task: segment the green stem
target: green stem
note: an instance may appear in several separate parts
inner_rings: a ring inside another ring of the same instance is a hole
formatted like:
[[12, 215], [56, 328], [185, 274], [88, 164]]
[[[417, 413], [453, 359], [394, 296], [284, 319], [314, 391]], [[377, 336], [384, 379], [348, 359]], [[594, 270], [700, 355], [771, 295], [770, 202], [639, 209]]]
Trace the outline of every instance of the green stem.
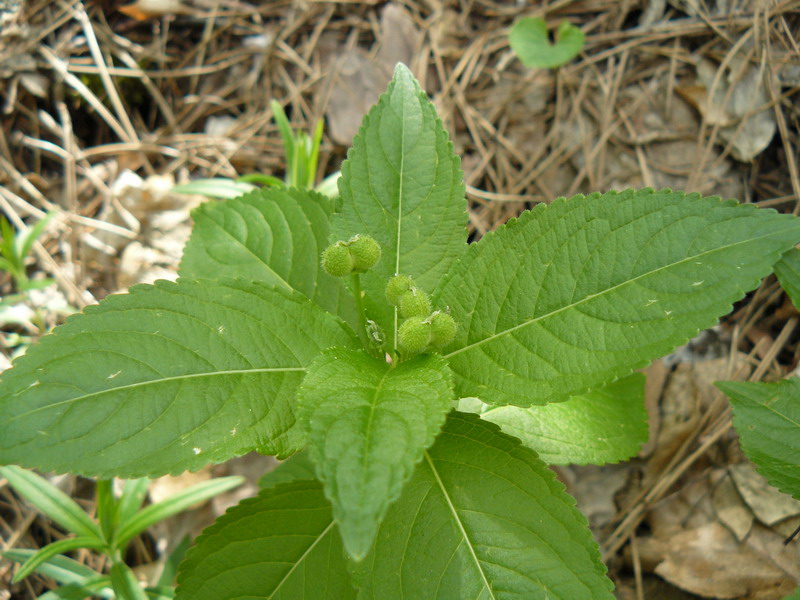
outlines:
[[360, 281], [360, 277], [358, 273], [352, 273], [352, 286], [357, 308], [359, 321], [359, 329], [358, 334], [367, 349], [369, 347], [369, 341], [367, 333], [367, 321]]

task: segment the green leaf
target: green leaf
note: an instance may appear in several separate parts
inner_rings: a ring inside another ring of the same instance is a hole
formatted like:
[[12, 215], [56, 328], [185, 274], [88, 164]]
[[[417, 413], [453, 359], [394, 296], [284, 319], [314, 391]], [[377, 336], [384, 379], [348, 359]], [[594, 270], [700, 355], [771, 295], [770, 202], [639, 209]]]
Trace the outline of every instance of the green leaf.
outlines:
[[82, 536], [80, 537], [66, 538], [47, 545], [39, 550], [25, 561], [15, 575], [12, 581], [15, 583], [25, 578], [54, 556], [66, 553], [81, 548], [89, 548], [97, 550], [101, 550], [105, 548], [105, 543], [95, 537]]
[[45, 593], [37, 597], [37, 600], [84, 600], [88, 597], [93, 597], [100, 596], [101, 598], [118, 599], [111, 587], [111, 581], [110, 577], [103, 575], [95, 575], [95, 576], [87, 578], [78, 583], [71, 583]]
[[224, 276], [255, 280], [298, 291], [329, 312], [339, 315], [350, 323], [358, 323], [354, 299], [339, 279], [328, 275], [321, 269], [320, 256], [328, 244], [330, 218], [334, 209], [334, 201], [324, 196], [308, 190], [286, 189], [268, 189], [254, 192], [233, 200], [205, 203], [192, 212], [195, 226], [185, 249], [180, 269], [180, 275], [193, 278], [219, 279]]
[[512, 27], [509, 33], [509, 43], [516, 54], [526, 67], [533, 68], [555, 68], [567, 63], [578, 55], [584, 47], [585, 35], [582, 30], [566, 21], [560, 23], [557, 31], [555, 43], [550, 42], [547, 26], [542, 18], [526, 17], [517, 21]]
[[613, 598], [612, 588], [586, 520], [552, 472], [537, 457], [535, 453], [474, 415], [452, 413], [438, 438], [406, 486], [400, 499], [390, 508], [378, 534], [376, 545], [365, 561], [354, 566], [357, 583], [363, 585], [362, 599], [413, 599], [512, 598], [564, 600]]
[[159, 502], [150, 505], [138, 512], [120, 528], [117, 541], [117, 548], [122, 549], [135, 537], [151, 526], [196, 504], [204, 501], [240, 485], [244, 482], [244, 478], [239, 476], [232, 476], [228, 477], [220, 477], [191, 486]]
[[117, 596], [117, 600], [147, 600], [147, 595], [138, 580], [136, 576], [126, 564], [121, 562], [116, 562], [111, 566], [110, 575], [112, 586]]
[[358, 344], [348, 327], [301, 296], [259, 283], [236, 280], [221, 282], [180, 280], [133, 287], [130, 294], [113, 296], [73, 317], [33, 348], [0, 378], [0, 462], [92, 475], [130, 477], [163, 475], [193, 469], [256, 449], [281, 455], [292, 454], [303, 444], [293, 414], [294, 395], [308, 364], [326, 347]]
[[100, 541], [104, 540], [100, 528], [96, 522], [88, 516], [82, 508], [66, 494], [42, 477], [32, 472], [13, 465], [0, 467], [0, 476], [4, 477], [19, 495], [27, 500], [46, 516], [67, 530], [81, 537], [89, 537]]
[[260, 488], [264, 489], [274, 487], [279, 484], [300, 480], [312, 480], [316, 479], [314, 463], [312, 462], [308, 452], [303, 451], [294, 455], [271, 471], [268, 472], [259, 479], [258, 484]]
[[[81, 583], [91, 578], [99, 576], [97, 572], [86, 566], [74, 560], [64, 556], [53, 556], [46, 562], [38, 567], [36, 571], [47, 577], [49, 577], [62, 584]], [[37, 550], [25, 549], [13, 549], [2, 552], [2, 556], [7, 559], [22, 563], [27, 560], [35, 554]]]
[[372, 544], [379, 524], [389, 505], [399, 497], [403, 485], [410, 477], [424, 450], [432, 444], [442, 425], [454, 399], [451, 375], [445, 361], [438, 355], [421, 356], [393, 367], [386, 362], [359, 351], [334, 348], [328, 350], [311, 364], [298, 394], [297, 418], [308, 430], [308, 450], [333, 508], [348, 554], [357, 560], [362, 559]]
[[775, 273], [778, 278], [781, 285], [788, 295], [795, 307], [800, 311], [800, 250], [793, 248], [786, 253], [775, 265]]
[[729, 398], [733, 407], [733, 424], [741, 439], [741, 446], [745, 453], [771, 485], [800, 500], [800, 378], [793, 377], [774, 383], [736, 382], [730, 381], [715, 383]]
[[[525, 408], [513, 406], [489, 406], [476, 399], [462, 399], [458, 408], [478, 413], [483, 419], [497, 424], [505, 433], [521, 440], [524, 445], [536, 451], [540, 458], [547, 464], [604, 464], [618, 462], [635, 456], [648, 436], [648, 416], [644, 406], [644, 393], [645, 375], [635, 373], [603, 388], [570, 399], [565, 402]], [[473, 400], [469, 405], [464, 400]]]
[[216, 198], [234, 198], [246, 193], [258, 189], [255, 185], [248, 183], [225, 178], [208, 178], [204, 179], [197, 179], [185, 184], [178, 185], [172, 188], [172, 192], [186, 194], [198, 194], [209, 197]]
[[118, 508], [119, 517], [118, 522], [122, 527], [135, 515], [142, 505], [147, 495], [150, 481], [147, 477], [126, 481], [119, 499]]
[[376, 266], [361, 277], [369, 316], [385, 329], [389, 346], [393, 347], [397, 325], [394, 307], [388, 306], [384, 297], [384, 288], [390, 276], [400, 273], [413, 277], [420, 288], [431, 293], [453, 263], [466, 249], [466, 213], [465, 190], [459, 160], [432, 105], [406, 66], [398, 64], [388, 90], [366, 116], [343, 165], [339, 188], [343, 203], [342, 211], [331, 222], [335, 240], [346, 240], [356, 234], [368, 234], [382, 246], [382, 258]]
[[181, 600], [219, 600], [225, 598], [287, 600], [347, 600], [356, 598], [347, 571], [340, 537], [335, 527], [330, 505], [325, 499], [320, 482], [296, 481], [261, 491], [257, 497], [245, 500], [222, 516], [197, 539], [195, 546], [190, 549], [179, 573], [176, 599]]
[[800, 221], [795, 217], [715, 198], [669, 191], [632, 190], [557, 200], [550, 205], [541, 205], [484, 237], [452, 268], [433, 304], [449, 306], [460, 327], [454, 342], [443, 350], [456, 377], [456, 393], [463, 397], [476, 397], [487, 403], [525, 406], [563, 400], [607, 384], [665, 354], [727, 314], [735, 302], [767, 276], [780, 255], [800, 240]]
[[782, 600], [800, 600], [800, 588], [797, 588], [793, 593], [788, 596], [787, 596]]

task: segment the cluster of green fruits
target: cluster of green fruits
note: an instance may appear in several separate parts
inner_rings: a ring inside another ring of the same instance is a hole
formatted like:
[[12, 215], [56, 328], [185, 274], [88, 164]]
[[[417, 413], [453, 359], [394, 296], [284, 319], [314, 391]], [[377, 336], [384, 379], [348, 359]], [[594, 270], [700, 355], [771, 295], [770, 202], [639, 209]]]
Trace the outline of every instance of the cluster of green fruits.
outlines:
[[368, 235], [354, 235], [349, 241], [338, 241], [326, 249], [322, 255], [322, 266], [327, 273], [335, 277], [342, 277], [353, 274], [364, 273], [379, 261], [381, 254], [381, 248], [377, 241]]
[[430, 350], [439, 351], [454, 340], [457, 328], [456, 322], [451, 315], [446, 312], [438, 310], [433, 311], [429, 297], [424, 291], [417, 287], [411, 277], [404, 275], [396, 275], [387, 282], [386, 293], [387, 300], [397, 307], [399, 315], [403, 320], [398, 330], [398, 345], [405, 355], [413, 355]]
[[[439, 351], [454, 340], [458, 325], [447, 311], [433, 310], [428, 295], [416, 285], [410, 276], [397, 274], [389, 280], [386, 287], [386, 299], [396, 307], [402, 321], [398, 330], [398, 346], [405, 356], [411, 356], [428, 351]], [[322, 267], [329, 275], [340, 277], [363, 273], [377, 264], [381, 254], [380, 244], [371, 237], [359, 234], [346, 241], [338, 241], [327, 248], [322, 255]]]

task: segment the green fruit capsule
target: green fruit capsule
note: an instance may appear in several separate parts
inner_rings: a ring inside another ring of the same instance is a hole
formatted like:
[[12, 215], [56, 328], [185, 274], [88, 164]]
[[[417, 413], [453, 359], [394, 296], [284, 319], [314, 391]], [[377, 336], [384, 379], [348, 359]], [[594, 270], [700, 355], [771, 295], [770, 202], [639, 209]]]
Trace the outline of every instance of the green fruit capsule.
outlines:
[[376, 240], [369, 236], [360, 234], [351, 238], [347, 244], [353, 261], [353, 272], [358, 273], [363, 273], [374, 266], [380, 258], [381, 254], [381, 250], [380, 246]]
[[322, 268], [330, 275], [336, 277], [343, 277], [352, 273], [354, 265], [350, 250], [345, 243], [340, 241], [328, 247], [322, 254]]
[[451, 343], [455, 337], [457, 330], [457, 324], [450, 314], [436, 310], [429, 319], [431, 326], [431, 346], [437, 349], [441, 349]]
[[386, 298], [391, 304], [396, 306], [399, 305], [402, 295], [416, 286], [412, 278], [406, 275], [396, 275], [388, 280], [385, 292]]
[[405, 354], [412, 355], [422, 352], [428, 347], [431, 339], [431, 324], [422, 317], [412, 317], [403, 322], [398, 331], [398, 344], [400, 348]]
[[399, 311], [402, 318], [420, 317], [425, 318], [431, 314], [431, 304], [427, 294], [418, 288], [414, 287], [401, 296], [399, 304]]

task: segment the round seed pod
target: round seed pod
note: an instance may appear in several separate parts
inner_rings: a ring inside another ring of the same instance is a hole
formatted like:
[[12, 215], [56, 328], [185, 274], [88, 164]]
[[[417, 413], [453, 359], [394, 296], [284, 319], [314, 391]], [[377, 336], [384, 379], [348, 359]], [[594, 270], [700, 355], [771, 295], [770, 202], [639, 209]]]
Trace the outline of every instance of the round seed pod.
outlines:
[[385, 290], [385, 294], [388, 301], [395, 306], [399, 305], [402, 295], [407, 292], [415, 286], [413, 279], [406, 275], [396, 275], [389, 279]]
[[362, 273], [373, 267], [379, 261], [381, 254], [381, 250], [380, 246], [376, 240], [370, 236], [358, 234], [349, 240], [348, 246], [353, 262], [353, 272], [358, 273]]
[[455, 337], [457, 330], [457, 324], [450, 314], [436, 310], [429, 319], [431, 326], [431, 346], [440, 349], [451, 343]]
[[344, 243], [340, 241], [328, 247], [322, 254], [322, 268], [330, 275], [336, 277], [343, 277], [348, 275], [353, 272], [353, 259], [349, 249]]
[[431, 314], [431, 304], [427, 294], [418, 288], [414, 287], [402, 295], [400, 299], [399, 306], [400, 316], [404, 318], [419, 317], [425, 318]]
[[412, 317], [403, 322], [398, 331], [398, 344], [401, 350], [405, 353], [411, 355], [417, 354], [424, 351], [429, 345], [431, 338], [431, 324], [421, 317]]

